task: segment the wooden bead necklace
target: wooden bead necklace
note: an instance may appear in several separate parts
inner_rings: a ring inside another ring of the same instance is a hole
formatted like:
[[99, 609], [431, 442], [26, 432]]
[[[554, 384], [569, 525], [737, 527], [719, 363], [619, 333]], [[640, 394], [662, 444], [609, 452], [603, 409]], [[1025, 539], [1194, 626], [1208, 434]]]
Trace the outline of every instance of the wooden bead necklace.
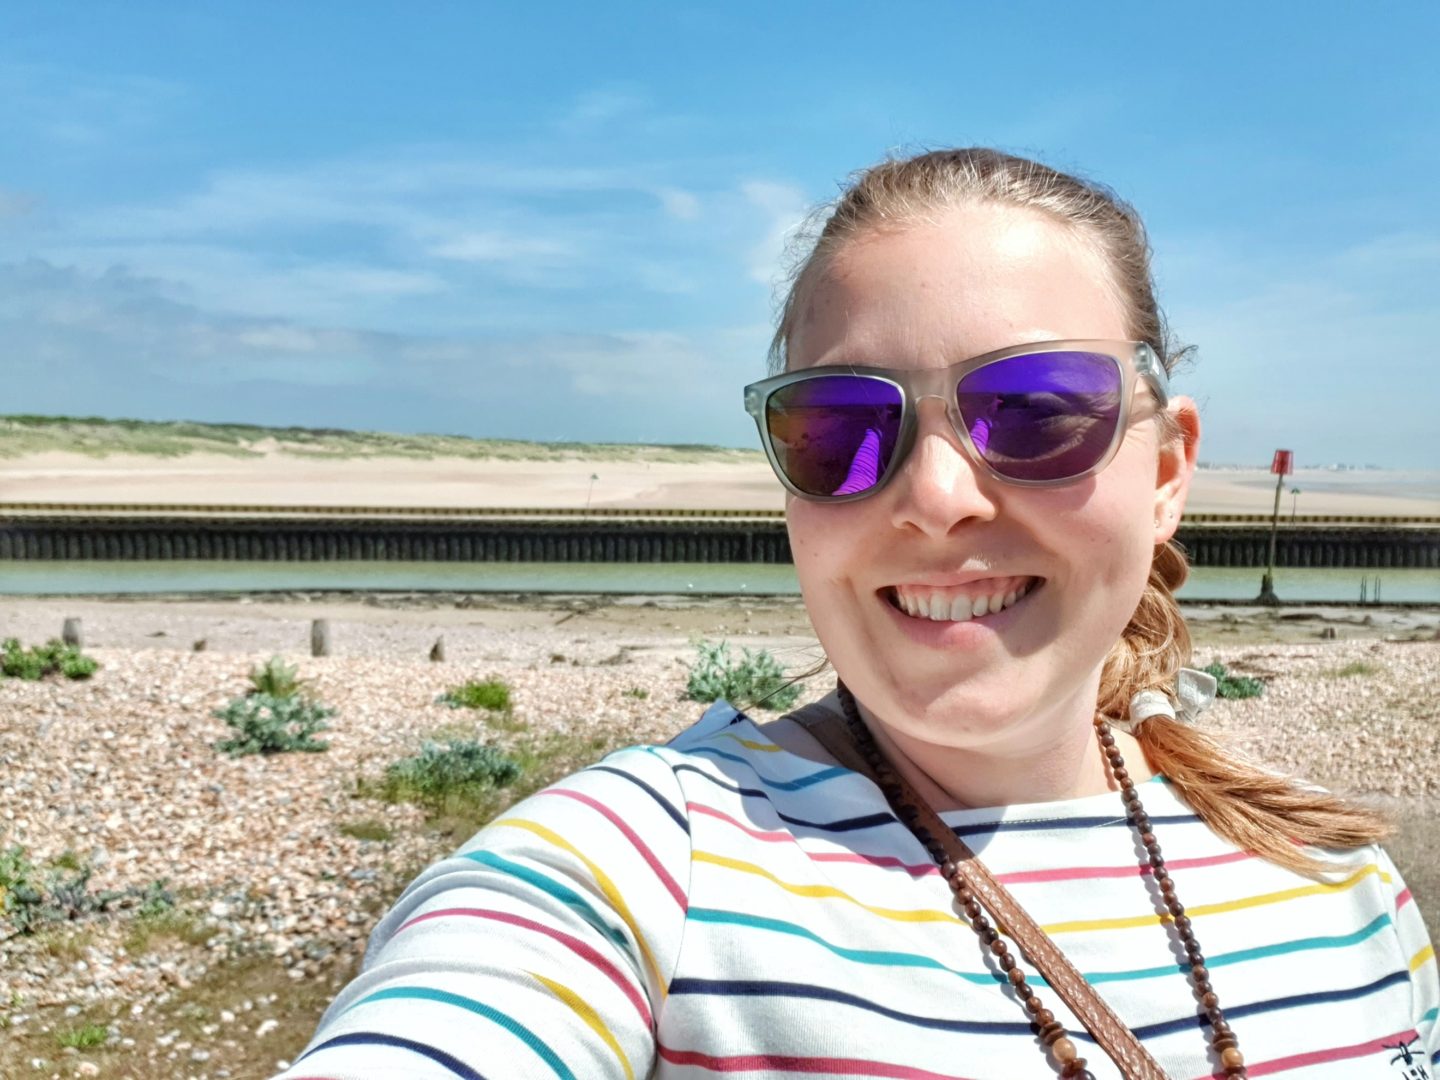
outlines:
[[[896, 772], [860, 716], [854, 696], [842, 682], [836, 687], [851, 739], [869, 765], [888, 802], [937, 862], [974, 932], [992, 955], [1031, 1017], [1033, 1027], [1066, 1080], [1094, 1080], [1076, 1046], [1051, 1011], [1044, 1007], [1011, 953], [1008, 944], [987, 918], [982, 906], [936, 839], [915, 826], [916, 813], [901, 791]], [[1227, 1077], [1247, 1078], [1244, 1059], [1210, 982], [1204, 956], [1183, 905], [1177, 898], [1174, 882], [1166, 868], [1157, 839], [1108, 723], [1098, 715], [1094, 722], [1097, 737], [1120, 791], [1128, 818], [1146, 852], [1152, 874], [1190, 964], [1190, 980], [1211, 1028], [1210, 1045]]]

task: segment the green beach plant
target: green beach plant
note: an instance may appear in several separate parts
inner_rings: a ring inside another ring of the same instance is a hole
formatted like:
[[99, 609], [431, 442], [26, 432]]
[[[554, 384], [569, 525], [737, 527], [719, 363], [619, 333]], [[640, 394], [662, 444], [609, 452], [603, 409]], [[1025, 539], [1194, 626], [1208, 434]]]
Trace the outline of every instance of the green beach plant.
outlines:
[[787, 678], [783, 668], [768, 651], [743, 649], [738, 657], [732, 655], [727, 642], [696, 642], [697, 659], [688, 669], [686, 696], [690, 699], [707, 704], [720, 699], [748, 707], [756, 706], [777, 711], [788, 709], [800, 697], [800, 686]]
[[1259, 696], [1264, 691], [1264, 683], [1261, 679], [1249, 676], [1228, 674], [1226, 667], [1217, 661], [1206, 666], [1202, 670], [1216, 678], [1217, 684], [1217, 697], [1228, 699], [1241, 699]]
[[275, 655], [263, 664], [252, 669], [248, 676], [251, 686], [250, 695], [267, 695], [274, 698], [290, 698], [301, 694], [309, 686], [309, 680], [298, 678], [298, 669], [295, 665], [287, 664], [281, 656]]
[[233, 756], [260, 754], [269, 755], [289, 751], [314, 752], [326, 750], [329, 744], [313, 737], [328, 728], [328, 720], [336, 715], [337, 710], [300, 696], [279, 697], [265, 692], [253, 692], [245, 696], [233, 699], [224, 707], [211, 713], [236, 731], [233, 737], [214, 743], [215, 749]]
[[437, 698], [438, 702], [456, 708], [482, 709], [494, 712], [505, 712], [511, 708], [510, 689], [506, 683], [496, 677], [483, 680], [469, 680], [444, 692]]
[[497, 747], [471, 739], [455, 739], [443, 744], [428, 742], [423, 745], [420, 754], [387, 765], [379, 794], [388, 801], [413, 803], [439, 810], [448, 802], [468, 799], [496, 788], [505, 787], [520, 777], [523, 769], [517, 761]]
[[0, 643], [0, 675], [31, 681], [39, 680], [49, 674], [58, 673], [65, 678], [75, 680], [88, 679], [100, 667], [96, 660], [83, 654], [79, 648], [65, 644], [59, 639], [52, 639], [44, 645], [24, 648], [18, 639], [11, 637]]

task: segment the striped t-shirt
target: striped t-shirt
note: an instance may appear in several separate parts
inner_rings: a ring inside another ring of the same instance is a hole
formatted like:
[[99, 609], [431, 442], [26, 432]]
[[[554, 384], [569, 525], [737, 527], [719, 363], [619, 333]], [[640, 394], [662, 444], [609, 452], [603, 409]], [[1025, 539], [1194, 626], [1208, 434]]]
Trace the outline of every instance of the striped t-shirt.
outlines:
[[[373, 934], [364, 970], [334, 1001], [309, 1048], [284, 1075], [288, 1080], [406, 1078], [866, 1077], [1052, 1079], [1057, 1075], [1017, 1000], [956, 912], [951, 892], [923, 849], [866, 777], [786, 751], [730, 706], [719, 703], [669, 745], [624, 750], [519, 804], [411, 885]], [[1440, 996], [1435, 957], [1415, 903], [1385, 853], [1374, 847], [1334, 854], [1332, 876], [1323, 884], [1250, 856], [1213, 834], [1161, 779], [1139, 789], [1252, 1077], [1440, 1078]], [[1182, 954], [1118, 795], [943, 814], [1055, 940], [1175, 1080], [1217, 1075]], [[1066, 1027], [1098, 1079], [1120, 1074], [1044, 982], [1022, 961], [1032, 986]]]

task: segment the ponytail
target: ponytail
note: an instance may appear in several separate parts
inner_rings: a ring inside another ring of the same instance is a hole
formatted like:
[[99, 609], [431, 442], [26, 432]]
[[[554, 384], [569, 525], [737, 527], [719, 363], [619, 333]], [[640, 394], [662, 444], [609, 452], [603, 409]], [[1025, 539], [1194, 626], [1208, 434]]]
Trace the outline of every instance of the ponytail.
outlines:
[[[1390, 830], [1387, 819], [1377, 811], [1255, 765], [1195, 727], [1161, 716], [1148, 719], [1136, 729], [1136, 736], [1152, 770], [1165, 776], [1212, 831], [1239, 847], [1272, 862], [1312, 876], [1322, 871], [1322, 863], [1306, 853], [1303, 847], [1351, 848], [1377, 842]], [[1131, 696], [1151, 688], [1172, 692], [1179, 669], [1190, 661], [1191, 639], [1174, 594], [1189, 572], [1182, 550], [1171, 541], [1156, 548], [1147, 587], [1122, 637], [1105, 661], [1098, 700], [1098, 714], [1112, 719], [1127, 718]]]

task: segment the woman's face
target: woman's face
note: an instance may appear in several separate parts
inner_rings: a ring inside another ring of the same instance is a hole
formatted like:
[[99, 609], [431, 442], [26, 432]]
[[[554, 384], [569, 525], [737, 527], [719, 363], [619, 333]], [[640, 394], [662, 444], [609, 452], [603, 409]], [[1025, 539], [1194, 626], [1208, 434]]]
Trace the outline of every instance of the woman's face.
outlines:
[[[801, 589], [816, 632], [839, 675], [871, 713], [904, 739], [995, 754], [1043, 753], [1061, 725], [1091, 722], [1102, 661], [1128, 622], [1146, 583], [1154, 546], [1174, 533], [1193, 461], [1193, 439], [1160, 448], [1153, 399], [1139, 381], [1128, 427], [1117, 455], [1101, 473], [1070, 485], [1043, 489], [1008, 486], [976, 468], [963, 451], [939, 400], [921, 400], [916, 442], [899, 471], [878, 493], [857, 502], [824, 505], [790, 497], [788, 527]], [[1027, 211], [977, 204], [945, 212], [932, 221], [863, 236], [843, 248], [800, 311], [790, 345], [791, 369], [834, 364], [919, 369], [942, 367], [1006, 346], [1059, 339], [1129, 339], [1130, 331], [1101, 258], [1057, 224]], [[1004, 610], [963, 621], [937, 621], [903, 611], [904, 602], [1002, 597], [1022, 593]], [[1194, 408], [1184, 399], [1171, 407], [1193, 434]]]

